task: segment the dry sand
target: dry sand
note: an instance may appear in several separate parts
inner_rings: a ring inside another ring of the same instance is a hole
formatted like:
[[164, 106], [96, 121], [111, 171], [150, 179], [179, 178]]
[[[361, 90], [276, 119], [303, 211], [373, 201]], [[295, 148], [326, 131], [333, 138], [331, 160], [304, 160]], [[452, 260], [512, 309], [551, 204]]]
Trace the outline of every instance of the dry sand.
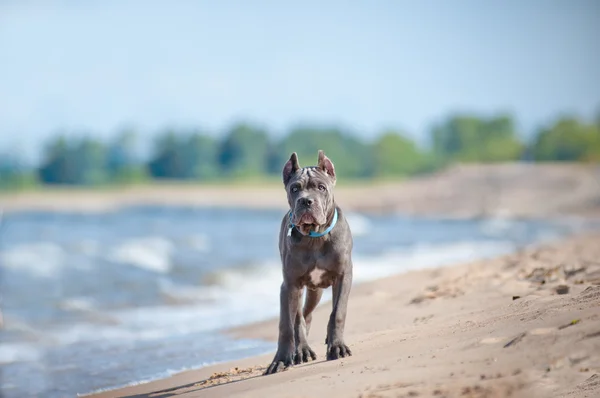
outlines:
[[[600, 214], [600, 167], [575, 164], [535, 164], [509, 163], [505, 164], [456, 166], [432, 175], [403, 182], [388, 182], [341, 185], [336, 188], [336, 200], [347, 210], [370, 212], [400, 212], [404, 214], [466, 218], [488, 216], [531, 217], [552, 217], [563, 215]], [[104, 211], [132, 205], [168, 205], [209, 206], [287, 209], [287, 201], [281, 184], [229, 186], [212, 186], [173, 184], [163, 184], [98, 191], [70, 189], [58, 189], [0, 195], [0, 209], [7, 211], [32, 210], [81, 211]]]
[[[354, 287], [351, 294], [345, 337], [353, 352], [352, 357], [334, 361], [323, 361], [325, 329], [331, 303], [322, 303], [315, 313], [309, 341], [319, 357], [317, 361], [294, 367], [276, 375], [260, 376], [273, 354], [242, 360], [182, 373], [167, 379], [99, 394], [95, 397], [404, 397], [600, 397], [600, 234], [590, 234], [554, 244], [530, 248], [499, 258], [451, 267], [411, 272]], [[235, 336], [276, 340], [277, 319], [228, 331]]]

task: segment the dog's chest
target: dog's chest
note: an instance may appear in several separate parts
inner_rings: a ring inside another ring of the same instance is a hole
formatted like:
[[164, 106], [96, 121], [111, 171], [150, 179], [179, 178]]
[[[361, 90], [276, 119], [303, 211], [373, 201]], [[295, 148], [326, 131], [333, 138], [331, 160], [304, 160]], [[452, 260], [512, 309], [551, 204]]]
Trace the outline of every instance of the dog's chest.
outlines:
[[309, 279], [312, 284], [316, 286], [320, 285], [323, 278], [323, 276], [325, 272], [324, 270], [318, 268], [314, 268], [309, 274]]
[[303, 284], [309, 287], [314, 288], [326, 288], [331, 286], [334, 282], [336, 277], [336, 273], [316, 267], [303, 276]]

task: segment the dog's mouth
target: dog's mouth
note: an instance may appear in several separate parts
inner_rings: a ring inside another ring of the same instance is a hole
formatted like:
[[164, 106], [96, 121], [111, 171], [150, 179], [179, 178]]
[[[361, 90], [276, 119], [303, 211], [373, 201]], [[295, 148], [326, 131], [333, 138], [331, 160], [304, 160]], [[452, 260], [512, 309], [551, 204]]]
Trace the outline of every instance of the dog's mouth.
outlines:
[[319, 225], [316, 219], [312, 214], [308, 213], [304, 213], [298, 220], [296, 224], [297, 228], [299, 229], [302, 234], [307, 235], [312, 231], [316, 230]]

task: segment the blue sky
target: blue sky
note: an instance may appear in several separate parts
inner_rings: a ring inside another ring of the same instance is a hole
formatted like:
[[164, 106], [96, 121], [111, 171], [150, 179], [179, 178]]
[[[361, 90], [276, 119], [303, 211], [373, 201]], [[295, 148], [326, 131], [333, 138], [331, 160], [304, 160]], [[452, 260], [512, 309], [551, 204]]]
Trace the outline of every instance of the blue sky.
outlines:
[[230, 1], [25, 1], [3, 0], [0, 9], [0, 149], [15, 148], [31, 153], [58, 129], [83, 129], [108, 138], [122, 125], [133, 125], [148, 141], [157, 130], [167, 125], [204, 127], [217, 132], [239, 119], [261, 122], [277, 133], [298, 122], [341, 123], [370, 138], [387, 126], [397, 127], [422, 140], [431, 124], [453, 111], [473, 111], [488, 114], [505, 111], [513, 112], [525, 134], [565, 112], [592, 118], [600, 109], [600, 1], [399, 1]]

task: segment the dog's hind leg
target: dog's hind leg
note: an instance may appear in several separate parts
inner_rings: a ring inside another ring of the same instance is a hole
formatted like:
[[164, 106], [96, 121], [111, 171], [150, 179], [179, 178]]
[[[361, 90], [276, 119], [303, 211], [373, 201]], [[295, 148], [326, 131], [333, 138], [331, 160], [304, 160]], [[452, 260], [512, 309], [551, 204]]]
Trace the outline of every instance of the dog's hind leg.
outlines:
[[307, 295], [304, 303], [303, 314], [305, 320], [306, 326], [306, 333], [308, 336], [310, 328], [312, 319], [312, 313], [320, 301], [323, 293], [323, 289], [319, 288], [314, 289], [307, 289]]

